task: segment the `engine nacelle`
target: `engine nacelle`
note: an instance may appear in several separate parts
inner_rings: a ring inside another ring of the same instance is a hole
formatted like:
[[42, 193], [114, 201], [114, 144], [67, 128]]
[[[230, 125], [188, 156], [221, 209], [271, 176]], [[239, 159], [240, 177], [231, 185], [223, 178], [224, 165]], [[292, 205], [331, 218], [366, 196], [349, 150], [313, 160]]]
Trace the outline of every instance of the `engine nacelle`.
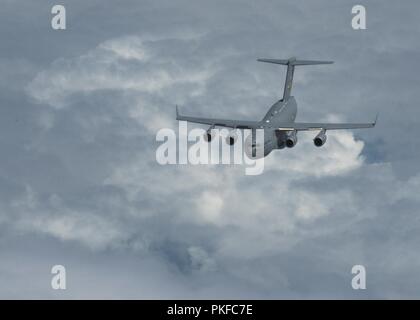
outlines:
[[209, 143], [211, 142], [214, 136], [214, 135], [211, 131], [207, 131], [203, 136], [204, 140], [205, 141]]
[[319, 133], [313, 140], [314, 144], [316, 147], [320, 147], [324, 145], [327, 139], [327, 137], [325, 133], [326, 132], [323, 128]]
[[214, 131], [213, 128], [214, 130], [214, 125], [210, 126], [209, 128], [203, 136], [204, 140], [205, 141], [209, 143], [211, 142], [215, 135]]
[[226, 138], [226, 142], [227, 144], [232, 146], [237, 141], [238, 137], [235, 131], [231, 131], [227, 137]]
[[289, 149], [290, 148], [294, 147], [297, 143], [297, 135], [296, 131], [290, 131], [292, 132], [288, 132], [286, 138], [286, 145]]

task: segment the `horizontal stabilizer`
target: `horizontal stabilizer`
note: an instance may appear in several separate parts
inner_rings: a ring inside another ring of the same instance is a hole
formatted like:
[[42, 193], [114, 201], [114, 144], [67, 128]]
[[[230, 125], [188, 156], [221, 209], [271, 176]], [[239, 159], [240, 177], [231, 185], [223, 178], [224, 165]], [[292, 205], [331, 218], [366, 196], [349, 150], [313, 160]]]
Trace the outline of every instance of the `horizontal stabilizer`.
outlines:
[[291, 92], [293, 79], [294, 71], [295, 66], [312, 65], [328, 64], [332, 64], [334, 61], [329, 61], [307, 60], [298, 60], [294, 57], [287, 59], [257, 59], [257, 61], [276, 64], [285, 65], [287, 66], [287, 71], [285, 84], [284, 88], [283, 99], [285, 102], [291, 96]]
[[258, 61], [263, 62], [276, 64], [285, 65], [299, 66], [300, 65], [313, 65], [328, 64], [332, 64], [333, 62], [334, 61], [329, 61], [309, 60], [298, 60], [295, 58], [291, 58], [289, 59], [258, 59]]

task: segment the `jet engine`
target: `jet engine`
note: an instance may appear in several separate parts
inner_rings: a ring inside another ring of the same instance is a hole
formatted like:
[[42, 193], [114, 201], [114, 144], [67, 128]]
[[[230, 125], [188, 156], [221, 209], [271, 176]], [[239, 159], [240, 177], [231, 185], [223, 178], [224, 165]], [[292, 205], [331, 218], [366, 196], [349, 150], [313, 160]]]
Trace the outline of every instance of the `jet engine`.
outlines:
[[209, 143], [211, 142], [214, 136], [214, 134], [212, 134], [212, 133], [210, 130], [205, 132], [203, 136], [204, 140], [205, 141]]
[[296, 131], [291, 131], [287, 133], [286, 140], [286, 145], [289, 149], [290, 148], [294, 147], [297, 143], [297, 135]]
[[325, 129], [322, 129], [319, 133], [313, 140], [315, 146], [320, 147], [326, 143], [327, 137], [325, 133], [326, 132]]
[[234, 144], [237, 140], [238, 137], [235, 131], [233, 129], [226, 138], [226, 143], [229, 145], [234, 145]]

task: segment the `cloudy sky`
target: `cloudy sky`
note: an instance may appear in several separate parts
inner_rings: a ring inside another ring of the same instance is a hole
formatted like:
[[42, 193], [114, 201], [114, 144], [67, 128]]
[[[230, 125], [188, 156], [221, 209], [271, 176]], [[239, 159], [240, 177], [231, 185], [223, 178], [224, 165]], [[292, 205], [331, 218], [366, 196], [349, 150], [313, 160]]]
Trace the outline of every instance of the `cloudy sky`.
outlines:
[[[51, 29], [51, 9], [56, 1], [0, 0], [0, 283], [0, 298], [411, 298], [420, 297], [420, 164], [420, 108], [419, 104], [420, 2], [407, 0], [395, 5], [382, 1], [308, 1], [188, 0], [60, 1], [67, 8], [67, 30], [59, 31]], [[266, 159], [264, 174], [246, 177], [243, 166], [160, 166], [155, 160], [157, 131], [162, 128], [177, 128], [174, 105], [178, 103], [183, 111], [203, 116], [257, 119], [281, 96], [285, 73], [282, 67], [257, 63], [256, 58], [290, 58], [335, 60], [333, 65], [297, 69], [293, 92], [299, 105], [298, 121], [371, 121], [379, 111], [379, 122], [376, 129], [331, 133], [324, 148], [314, 148], [311, 134], [301, 133], [296, 148], [274, 152]], [[351, 28], [351, 7], [361, 3], [367, 8], [367, 30], [356, 31]], [[51, 266], [63, 264], [67, 271], [67, 291], [51, 290]], [[351, 286], [351, 267], [357, 264], [366, 266], [368, 289], [355, 291]]]

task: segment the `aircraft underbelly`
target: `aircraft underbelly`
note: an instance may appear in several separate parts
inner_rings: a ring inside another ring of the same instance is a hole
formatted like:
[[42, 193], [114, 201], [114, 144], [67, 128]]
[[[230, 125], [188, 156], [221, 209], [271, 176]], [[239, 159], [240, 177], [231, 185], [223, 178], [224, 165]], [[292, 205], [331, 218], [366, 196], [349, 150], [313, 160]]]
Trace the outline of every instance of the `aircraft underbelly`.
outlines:
[[286, 136], [286, 132], [282, 131], [277, 131], [275, 127], [279, 127], [281, 123], [287, 123], [294, 122], [296, 118], [297, 112], [297, 104], [294, 98], [295, 97], [291, 97], [284, 105], [280, 107], [277, 114], [271, 119], [271, 126], [273, 134], [269, 134], [269, 135], [273, 142], [272, 149], [283, 149], [285, 146]]

